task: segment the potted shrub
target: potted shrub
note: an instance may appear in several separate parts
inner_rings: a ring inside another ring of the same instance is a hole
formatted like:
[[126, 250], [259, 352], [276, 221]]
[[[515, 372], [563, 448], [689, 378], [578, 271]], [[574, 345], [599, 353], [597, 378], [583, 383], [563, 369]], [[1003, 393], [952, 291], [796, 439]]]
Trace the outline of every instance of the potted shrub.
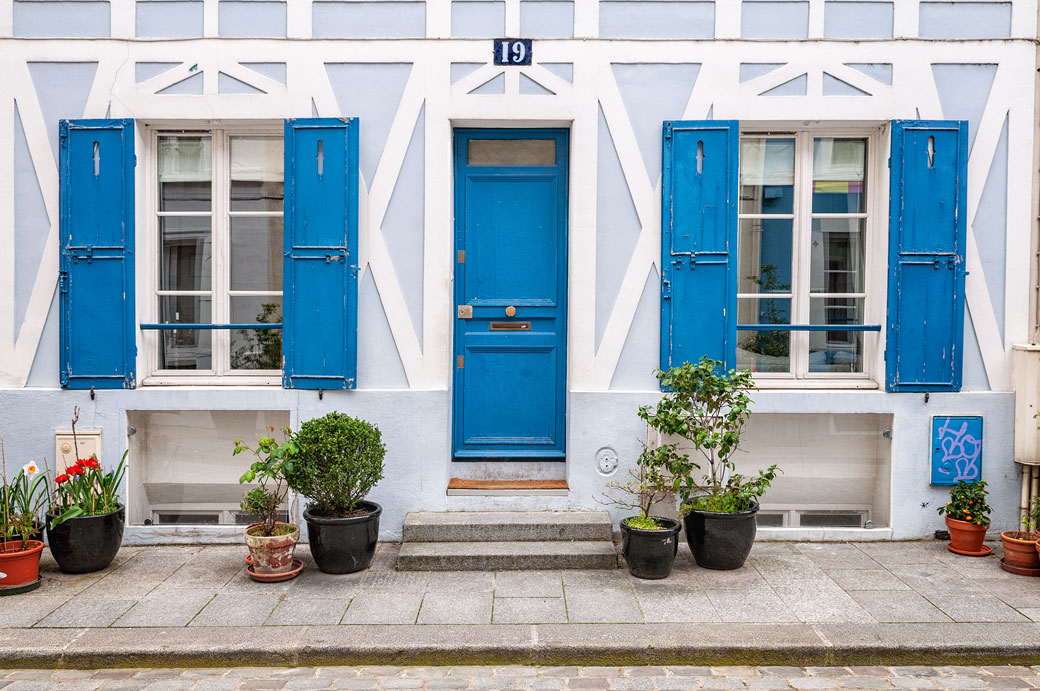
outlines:
[[[239, 507], [247, 514], [258, 519], [244, 529], [245, 541], [250, 553], [250, 562], [246, 572], [257, 581], [286, 580], [295, 576], [302, 570], [302, 561], [294, 559], [294, 551], [300, 534], [299, 525], [277, 521], [279, 514], [288, 494], [285, 471], [292, 466], [295, 446], [287, 429], [283, 431], [284, 441], [280, 444], [272, 437], [260, 437], [256, 450], [236, 439], [233, 456], [245, 451], [251, 451], [256, 459], [240, 478], [240, 483], [258, 483], [245, 493]], [[283, 576], [280, 578], [271, 578], [266, 576]]]
[[951, 539], [948, 549], [954, 553], [970, 556], [986, 556], [992, 552], [992, 548], [983, 544], [990, 521], [989, 516], [992, 510], [986, 502], [988, 491], [985, 481], [978, 480], [970, 482], [960, 481], [950, 489], [950, 501], [937, 509], [938, 514], [945, 515], [945, 520]]
[[316, 565], [325, 573], [350, 573], [367, 568], [373, 559], [377, 542], [381, 507], [374, 502], [365, 501], [365, 496], [382, 477], [385, 449], [378, 426], [335, 411], [322, 417], [305, 421], [293, 437], [296, 446], [294, 462], [285, 472], [289, 487], [312, 501], [304, 513], [308, 528], [310, 549]]
[[1001, 561], [1001, 566], [1004, 570], [1018, 575], [1035, 576], [1040, 575], [1040, 555], [1037, 551], [1036, 542], [1040, 537], [1036, 530], [1040, 522], [1040, 507], [1034, 498], [1025, 515], [1020, 519], [1023, 525], [1024, 530], [1018, 531], [1001, 531], [1001, 539], [1004, 549], [1004, 556]]
[[32, 536], [38, 529], [38, 518], [45, 499], [48, 479], [35, 463], [31, 462], [25, 465], [11, 483], [7, 482], [6, 458], [0, 441], [0, 457], [2, 461], [2, 477], [3, 483], [0, 487], [0, 595], [11, 595], [30, 591], [40, 587], [39, 564], [44, 542]]
[[[741, 432], [749, 417], [751, 373], [746, 371], [725, 370], [723, 363], [704, 357], [697, 364], [689, 363], [656, 373], [665, 392], [655, 407], [643, 406], [638, 413], [652, 428], [665, 435], [682, 437], [701, 457], [695, 461], [686, 454], [679, 454], [675, 444], [662, 460], [672, 477], [673, 488], [678, 494], [688, 543], [698, 566], [714, 569], [737, 569], [743, 565], [754, 542], [759, 499], [779, 471], [775, 463], [750, 480], [735, 472], [732, 456], [738, 447]], [[701, 462], [708, 464], [703, 471]]]
[[622, 535], [622, 551], [627, 568], [634, 577], [646, 579], [662, 579], [670, 575], [678, 545], [678, 534], [682, 526], [678, 521], [660, 516], [650, 516], [653, 506], [671, 495], [670, 480], [665, 471], [664, 463], [674, 451], [674, 444], [652, 448], [645, 445], [639, 457], [637, 467], [628, 469], [628, 478], [624, 480], [611, 480], [606, 483], [608, 491], [596, 501], [603, 504], [612, 505], [624, 510], [639, 510], [638, 514], [624, 518], [619, 522]]
[[[120, 502], [118, 491], [124, 477], [128, 452], [125, 450], [117, 467], [105, 473], [96, 456], [78, 460], [54, 478], [55, 487], [50, 493], [50, 505], [47, 517], [47, 543], [60, 569], [67, 573], [88, 573], [106, 568], [115, 557], [121, 544], [125, 521], [124, 507]], [[72, 421], [72, 430], [75, 449], [79, 449], [74, 427], [78, 421], [79, 410], [76, 406]]]

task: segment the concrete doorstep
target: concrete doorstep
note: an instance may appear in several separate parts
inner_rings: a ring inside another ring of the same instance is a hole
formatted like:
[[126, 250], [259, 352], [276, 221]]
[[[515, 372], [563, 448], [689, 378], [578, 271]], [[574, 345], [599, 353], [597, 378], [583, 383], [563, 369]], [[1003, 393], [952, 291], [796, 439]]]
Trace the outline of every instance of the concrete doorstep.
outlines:
[[30, 594], [0, 598], [0, 667], [75, 668], [174, 666], [181, 667], [303, 665], [579, 665], [604, 664], [787, 665], [791, 666], [1040, 663], [1040, 580], [1007, 574], [998, 568], [999, 544], [990, 558], [976, 559], [949, 554], [940, 542], [909, 543], [758, 543], [744, 568], [726, 573], [700, 569], [683, 547], [669, 579], [648, 582], [632, 578], [625, 569], [536, 571], [396, 571], [399, 544], [381, 544], [371, 570], [336, 577], [316, 570], [304, 546], [296, 554], [308, 564], [298, 579], [280, 584], [256, 584], [243, 573], [244, 547], [126, 547], [108, 569], [94, 574], [62, 575], [48, 554], [42, 564], [43, 586]]

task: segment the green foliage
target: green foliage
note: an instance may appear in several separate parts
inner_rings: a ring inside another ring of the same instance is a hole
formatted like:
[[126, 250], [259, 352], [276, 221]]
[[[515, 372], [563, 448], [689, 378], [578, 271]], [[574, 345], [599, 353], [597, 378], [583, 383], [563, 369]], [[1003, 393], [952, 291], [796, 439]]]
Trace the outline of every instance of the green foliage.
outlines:
[[[674, 452], [675, 444], [668, 444], [653, 448], [644, 444], [636, 468], [628, 468], [628, 478], [624, 480], [611, 480], [606, 483], [607, 491], [595, 500], [602, 504], [616, 506], [623, 509], [636, 509], [640, 511], [639, 518], [653, 522], [649, 517], [653, 506], [671, 495], [671, 478], [666, 474], [667, 462]], [[632, 527], [640, 527], [632, 525], [631, 520], [626, 519]]]
[[332, 412], [323, 417], [307, 420], [293, 437], [297, 447], [294, 464], [286, 473], [289, 487], [314, 501], [314, 512], [327, 517], [343, 517], [354, 511], [372, 488], [383, 476], [383, 463], [385, 449], [378, 426], [342, 413]]
[[121, 505], [118, 491], [126, 472], [127, 450], [123, 454], [117, 468], [104, 473], [96, 456], [86, 459], [79, 459], [55, 477], [55, 485], [48, 514], [50, 518], [49, 524], [52, 529], [71, 519], [82, 516], [102, 515], [118, 510]]
[[1026, 514], [1019, 519], [1026, 532], [1037, 532], [1040, 527], [1040, 497], [1033, 497], [1030, 501]]
[[[740, 344], [740, 348], [746, 351], [775, 357], [788, 357], [790, 341], [789, 331], [761, 331], [754, 332]], [[761, 268], [761, 276], [747, 275], [747, 279], [759, 286], [759, 294], [788, 292], [791, 284], [781, 284], [776, 276], [777, 266], [765, 263]], [[781, 312], [778, 301], [764, 296], [762, 300], [765, 308], [760, 318], [762, 324], [784, 324], [790, 322]]]
[[[231, 354], [231, 365], [233, 369], [282, 369], [282, 329], [243, 329], [238, 331], [242, 344], [234, 349]], [[276, 303], [264, 303], [255, 318], [257, 323], [277, 323], [281, 321], [280, 305]]]
[[660, 525], [656, 518], [641, 515], [639, 516], [633, 516], [623, 519], [623, 523], [631, 528], [641, 530], [665, 530], [665, 526]]
[[[750, 416], [751, 399], [748, 392], [752, 385], [751, 372], [745, 371], [725, 370], [723, 363], [704, 357], [696, 364], [688, 363], [655, 373], [666, 392], [655, 406], [642, 406], [638, 415], [662, 435], [683, 437], [702, 457], [696, 461], [677, 451], [678, 444], [663, 444], [659, 461], [671, 477], [672, 489], [678, 493], [683, 515], [707, 503], [723, 508], [710, 510], [738, 511], [751, 508], [754, 500], [766, 491], [779, 470], [775, 464], [759, 472], [757, 477], [748, 480], [736, 472], [732, 457], [738, 447], [741, 433]], [[707, 463], [707, 469], [703, 471], [701, 463]]]
[[[286, 480], [286, 474], [292, 470], [297, 446], [288, 428], [283, 428], [283, 442], [279, 444], [273, 437], [261, 437], [258, 441], [255, 449], [248, 446], [240, 439], [236, 439], [233, 456], [245, 451], [251, 451], [256, 459], [238, 481], [242, 484], [256, 482], [257, 486], [247, 491], [239, 505], [243, 511], [256, 517], [262, 525], [261, 535], [268, 537], [274, 535], [280, 507], [287, 497], [289, 487]], [[268, 430], [273, 434], [274, 428], [268, 425]]]
[[950, 489], [950, 501], [943, 506], [938, 507], [937, 512], [941, 515], [946, 515], [952, 519], [970, 522], [980, 526], [986, 526], [990, 523], [989, 516], [992, 510], [985, 501], [988, 494], [986, 481], [977, 480], [970, 482], [960, 481]]
[[26, 549], [28, 545], [29, 535], [36, 530], [41, 510], [47, 498], [48, 486], [48, 476], [33, 462], [28, 462], [8, 484], [7, 478], [6, 457], [2, 450], [2, 440], [0, 440], [0, 456], [3, 456], [0, 490], [0, 540], [6, 543], [17, 533], [21, 536], [21, 549]]

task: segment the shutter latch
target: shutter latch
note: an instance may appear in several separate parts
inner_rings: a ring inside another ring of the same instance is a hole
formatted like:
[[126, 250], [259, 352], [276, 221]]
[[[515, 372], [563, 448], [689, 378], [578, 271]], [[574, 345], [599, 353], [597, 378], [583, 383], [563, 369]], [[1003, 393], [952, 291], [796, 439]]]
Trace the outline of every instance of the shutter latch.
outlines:
[[662, 299], [671, 299], [671, 282], [667, 279], [663, 279], [661, 291]]
[[68, 293], [68, 273], [65, 271], [60, 271], [58, 284], [59, 292], [63, 294]]

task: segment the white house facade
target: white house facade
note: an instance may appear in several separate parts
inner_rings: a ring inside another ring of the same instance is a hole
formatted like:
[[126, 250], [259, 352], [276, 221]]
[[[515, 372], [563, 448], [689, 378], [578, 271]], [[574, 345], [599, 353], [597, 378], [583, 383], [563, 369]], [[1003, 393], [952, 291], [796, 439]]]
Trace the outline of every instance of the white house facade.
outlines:
[[[754, 411], [737, 465], [750, 469], [777, 463], [784, 471], [763, 499], [760, 536], [813, 539], [900, 539], [928, 537], [943, 524], [936, 510], [957, 478], [981, 476], [990, 484], [994, 529], [1018, 524], [1022, 468], [1015, 461], [1015, 346], [1034, 337], [1037, 3], [1033, 0], [290, 0], [0, 0], [0, 430], [9, 462], [43, 458], [60, 465], [72, 408], [107, 466], [129, 449], [127, 541], [238, 540], [241, 458], [230, 455], [235, 441], [337, 410], [377, 423], [387, 445], [385, 476], [370, 497], [384, 506], [380, 534], [397, 538], [408, 510], [593, 508], [606, 480], [632, 465], [648, 432], [635, 411], [660, 396], [654, 369], [707, 355], [755, 372]], [[473, 480], [542, 480], [555, 489], [471, 490]]]

